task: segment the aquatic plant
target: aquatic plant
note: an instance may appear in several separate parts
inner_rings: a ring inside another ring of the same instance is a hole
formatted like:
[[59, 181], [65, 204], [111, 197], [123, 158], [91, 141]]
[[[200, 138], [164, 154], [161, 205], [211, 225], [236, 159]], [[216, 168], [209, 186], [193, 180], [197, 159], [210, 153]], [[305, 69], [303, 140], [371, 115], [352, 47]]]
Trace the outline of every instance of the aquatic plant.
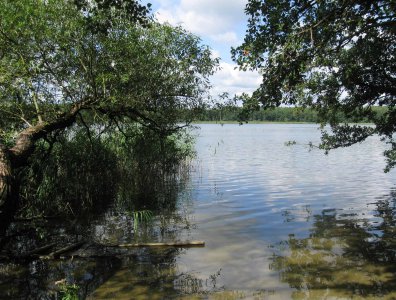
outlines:
[[60, 290], [61, 300], [79, 300], [79, 294], [78, 294], [80, 287], [76, 284], [75, 283], [71, 284], [66, 282], [67, 281], [63, 281], [58, 285], [60, 286]]
[[134, 232], [136, 233], [140, 224], [145, 223], [147, 223], [151, 221], [153, 217], [153, 215], [152, 211], [148, 210], [142, 210], [140, 211], [134, 211], [130, 214], [133, 216], [134, 228]]

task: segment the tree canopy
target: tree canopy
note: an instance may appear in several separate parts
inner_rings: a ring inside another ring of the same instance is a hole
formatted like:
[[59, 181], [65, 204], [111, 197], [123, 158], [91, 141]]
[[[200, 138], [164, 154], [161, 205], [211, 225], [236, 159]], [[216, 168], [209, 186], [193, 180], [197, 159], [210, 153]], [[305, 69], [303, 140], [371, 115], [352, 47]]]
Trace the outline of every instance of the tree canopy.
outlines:
[[[66, 113], [77, 113], [81, 110], [90, 110], [96, 114], [101, 114], [113, 120], [128, 117], [154, 129], [167, 131], [179, 121], [180, 115], [176, 116], [177, 109], [196, 107], [202, 99], [206, 89], [209, 85], [207, 78], [213, 71], [216, 61], [211, 59], [209, 49], [200, 45], [199, 39], [179, 28], [151, 23], [147, 26], [140, 26], [130, 21], [129, 10], [121, 8], [117, 15], [111, 7], [111, 24], [104, 24], [109, 15], [96, 10], [87, 13], [69, 2], [32, 0], [30, 1], [3, 1], [0, 8], [2, 13], [0, 28], [1, 73], [0, 108], [4, 117], [2, 127], [4, 133], [4, 126], [12, 126], [16, 131], [40, 124], [50, 124]], [[91, 24], [102, 24], [98, 28]], [[100, 29], [106, 25], [105, 30]]]
[[84, 0], [67, 1], [59, 0], [5, 0], [0, 3], [0, 213], [6, 213], [8, 204], [14, 207], [18, 199], [7, 200], [10, 195], [18, 195], [16, 169], [26, 166], [39, 141], [56, 142], [56, 137], [74, 124], [79, 124], [87, 130], [87, 139], [92, 131], [104, 131], [108, 129], [122, 131], [122, 124], [134, 123], [163, 137], [173, 134], [189, 124], [195, 111], [203, 102], [210, 86], [208, 78], [216, 68], [218, 60], [212, 58], [210, 49], [202, 44], [199, 38], [178, 27], [158, 24], [149, 15], [149, 8], [135, 1], [105, 0], [88, 1]]
[[[248, 27], [243, 44], [232, 50], [233, 58], [243, 70], [251, 69], [259, 70], [263, 78], [262, 83], [252, 96], [246, 99], [244, 105], [247, 110], [276, 107], [282, 105], [291, 105], [315, 108], [323, 125], [329, 123], [332, 127], [332, 132], [323, 134], [321, 147], [327, 151], [334, 148], [348, 146], [363, 141], [369, 136], [377, 134], [391, 145], [390, 150], [385, 152], [388, 160], [387, 170], [396, 164], [396, 143], [393, 137], [396, 127], [396, 3], [391, 0], [368, 1], [364, 0], [339, 0], [333, 1], [295, 0], [249, 0], [245, 10], [249, 17]], [[350, 119], [366, 119], [375, 126], [340, 124], [338, 117], [340, 111]], [[387, 113], [378, 116], [371, 108], [377, 105], [387, 107]]]

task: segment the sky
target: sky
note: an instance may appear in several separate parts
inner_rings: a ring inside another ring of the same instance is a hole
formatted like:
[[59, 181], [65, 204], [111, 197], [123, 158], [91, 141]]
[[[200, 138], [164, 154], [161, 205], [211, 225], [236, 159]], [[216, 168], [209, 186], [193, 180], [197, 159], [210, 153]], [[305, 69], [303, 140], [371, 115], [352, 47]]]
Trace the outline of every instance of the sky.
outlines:
[[215, 96], [227, 91], [231, 97], [236, 94], [247, 93], [251, 93], [259, 86], [261, 79], [257, 72], [243, 72], [235, 69], [236, 64], [232, 62], [230, 51], [232, 47], [237, 47], [242, 43], [247, 26], [247, 17], [243, 11], [248, 0], [143, 0], [142, 4], [151, 3], [153, 12], [157, 20], [162, 23], [167, 22], [173, 25], [179, 25], [202, 39], [203, 43], [207, 45], [212, 49], [214, 56], [221, 58], [220, 69], [211, 79], [213, 87], [210, 95]]

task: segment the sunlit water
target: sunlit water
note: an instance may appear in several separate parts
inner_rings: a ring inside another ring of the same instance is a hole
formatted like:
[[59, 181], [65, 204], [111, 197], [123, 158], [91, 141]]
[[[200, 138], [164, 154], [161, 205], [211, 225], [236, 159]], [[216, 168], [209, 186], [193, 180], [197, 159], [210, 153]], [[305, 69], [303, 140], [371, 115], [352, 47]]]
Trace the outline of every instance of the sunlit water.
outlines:
[[[327, 156], [319, 149], [310, 149], [307, 145], [310, 141], [317, 145], [321, 134], [316, 125], [202, 125], [195, 132], [197, 136], [197, 159], [187, 190], [181, 194], [179, 210], [185, 218], [176, 235], [178, 239], [205, 240], [206, 248], [188, 249], [175, 253], [171, 263], [155, 266], [161, 270], [154, 273], [165, 278], [171, 274], [170, 289], [157, 281], [136, 280], [140, 273], [129, 264], [93, 294], [93, 298], [118, 297], [128, 299], [157, 299], [183, 297], [189, 298], [232, 299], [311, 299], [396, 297], [395, 250], [395, 205], [393, 191], [396, 175], [395, 171], [384, 174], [385, 161], [382, 153], [386, 147], [376, 138], [372, 138], [362, 144], [348, 148], [331, 151]], [[295, 140], [297, 145], [285, 146], [285, 141]], [[138, 268], [143, 275], [149, 272]]]
[[[111, 210], [94, 218], [92, 222], [66, 229], [59, 225], [37, 223], [34, 231], [42, 230], [43, 241], [36, 242], [26, 238], [20, 238], [12, 245], [20, 252], [26, 252], [38, 245], [54, 241], [59, 244], [84, 239], [89, 242], [80, 253], [84, 258], [77, 255], [49, 261], [37, 259], [25, 262], [0, 263], [0, 299], [55, 299], [58, 292], [55, 282], [63, 279], [78, 286], [80, 296], [90, 299], [338, 299], [396, 299], [396, 170], [384, 174], [385, 161], [382, 154], [386, 146], [374, 137], [359, 145], [332, 151], [327, 156], [321, 151], [307, 146], [308, 142], [319, 143], [320, 133], [316, 125], [201, 125], [195, 130], [197, 157], [189, 176], [179, 189], [177, 209], [157, 217], [148, 225], [141, 224], [137, 235], [131, 216], [122, 211]], [[123, 250], [90, 247], [89, 244], [99, 245], [146, 241], [155, 242], [167, 242], [176, 240], [203, 240], [207, 244], [202, 248], [179, 248]], [[295, 140], [297, 145], [286, 146], [285, 142]]]

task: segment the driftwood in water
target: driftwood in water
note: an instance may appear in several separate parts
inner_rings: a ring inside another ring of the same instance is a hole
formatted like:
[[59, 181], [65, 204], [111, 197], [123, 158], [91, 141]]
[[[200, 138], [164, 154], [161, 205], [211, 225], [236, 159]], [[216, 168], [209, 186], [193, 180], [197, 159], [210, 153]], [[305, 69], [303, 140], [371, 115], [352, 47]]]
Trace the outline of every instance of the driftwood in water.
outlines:
[[[118, 253], [104, 253], [88, 251], [88, 252], [83, 251], [71, 252], [74, 250], [80, 249], [86, 242], [82, 241], [61, 248], [45, 255], [40, 255], [39, 258], [42, 259], [52, 259], [59, 258], [63, 259], [68, 258], [81, 258], [104, 257], [114, 257]], [[182, 248], [199, 247], [205, 247], [205, 241], [177, 241], [175, 242], [169, 242], [147, 243], [132, 243], [109, 245], [103, 245], [97, 244], [99, 250], [103, 247], [129, 248], [146, 247], [178, 247]], [[41, 253], [54, 247], [57, 243], [52, 243], [33, 250], [25, 254], [24, 257], [37, 257]], [[93, 244], [88, 244], [86, 248]]]
[[40, 247], [28, 252], [23, 256], [28, 257], [29, 257], [40, 253], [49, 249], [50, 249], [56, 245], [56, 243], [52, 243], [47, 245], [46, 245], [42, 247]]
[[53, 252], [49, 253], [48, 255], [40, 256], [40, 259], [52, 259], [56, 258], [60, 256], [60, 254], [73, 250], [82, 246], [85, 242], [83, 241], [76, 243], [62, 248]]
[[112, 246], [119, 247], [204, 247], [206, 242], [202, 241], [179, 241], [177, 242], [166, 242], [160, 243], [162, 242], [156, 243], [136, 243], [122, 244], [114, 245]]

